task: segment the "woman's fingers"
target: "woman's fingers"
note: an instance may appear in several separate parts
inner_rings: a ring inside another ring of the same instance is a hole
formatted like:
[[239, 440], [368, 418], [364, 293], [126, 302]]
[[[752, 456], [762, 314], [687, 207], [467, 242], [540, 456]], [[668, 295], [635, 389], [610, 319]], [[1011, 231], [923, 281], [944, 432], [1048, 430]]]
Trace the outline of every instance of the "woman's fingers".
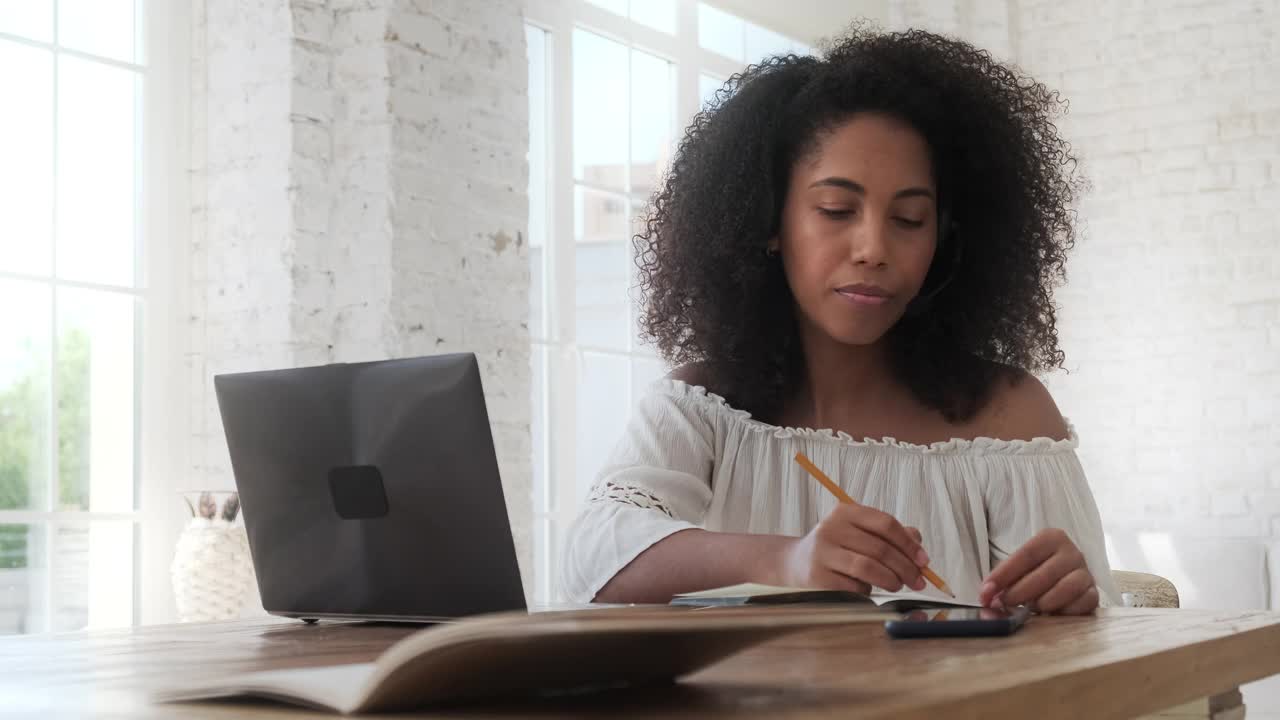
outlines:
[[850, 577], [843, 573], [833, 570], [829, 570], [819, 578], [820, 587], [863, 594], [870, 594], [871, 587], [867, 582]]
[[848, 529], [847, 534], [842, 539], [842, 546], [874, 561], [888, 569], [894, 576], [895, 586], [891, 588], [885, 585], [878, 585], [886, 589], [897, 590], [903, 585], [918, 589], [923, 589], [924, 581], [919, 568], [914, 561], [905, 555], [898, 549], [877, 536], [854, 527]]
[[[867, 509], [871, 512], [848, 513], [848, 517], [837, 517], [825, 534], [824, 540], [835, 546], [865, 557], [888, 570], [894, 577], [883, 582], [866, 578], [878, 587], [896, 591], [904, 585], [923, 590], [924, 582], [917, 564], [907, 553], [914, 554], [919, 546], [913, 543], [906, 552], [879, 534], [865, 529], [864, 524], [882, 528], [889, 526], [882, 524], [885, 517], [897, 524], [896, 520], [882, 513]], [[903, 527], [898, 525], [903, 537], [910, 537]]]
[[896, 548], [920, 568], [928, 564], [928, 557], [918, 540], [912, 537], [896, 518], [882, 511], [863, 505], [844, 505], [843, 515], [847, 522], [864, 531], [878, 536]]
[[903, 584], [894, 571], [878, 561], [866, 555], [842, 548], [833, 548], [827, 567], [834, 571], [849, 577], [889, 591], [898, 591]]
[[919, 569], [928, 563], [928, 557], [921, 546], [922, 536], [918, 529], [905, 527], [890, 515], [871, 507], [842, 503], [834, 509], [815, 531], [812, 537], [817, 544], [813, 547], [814, 569], [837, 573], [848, 578], [895, 592], [905, 586], [920, 590], [926, 586]]
[[1096, 584], [1091, 583], [1085, 593], [1059, 611], [1059, 614], [1066, 615], [1082, 615], [1092, 613], [1099, 605], [1099, 595]]
[[[1060, 539], [1047, 532], [1042, 532], [1030, 539], [991, 571], [979, 592], [978, 600], [987, 606], [1001, 592], [1008, 588], [1050, 558], [1060, 546]], [[1010, 605], [1006, 598], [1005, 605]]]
[[1035, 599], [1035, 603], [1037, 610], [1043, 613], [1057, 613], [1061, 612], [1086, 594], [1088, 590], [1094, 587], [1094, 582], [1092, 576], [1086, 569], [1078, 567], [1059, 579], [1055, 585]]
[[1037, 600], [1037, 609], [1048, 612], [1039, 607], [1039, 599], [1057, 585], [1060, 580], [1081, 566], [1079, 559], [1067, 553], [1056, 553], [1008, 587], [1003, 594], [1004, 605], [1011, 607]]
[[[988, 575], [981, 588], [979, 599], [981, 604], [988, 605], [1000, 592], [1005, 592], [1005, 605], [1018, 604], [1010, 602], [1007, 591], [1016, 583], [1038, 568], [1061, 548], [1064, 542], [1074, 550], [1074, 546], [1062, 530], [1045, 530], [1034, 536], [1002, 562]], [[1047, 585], [1041, 591], [1049, 589]]]

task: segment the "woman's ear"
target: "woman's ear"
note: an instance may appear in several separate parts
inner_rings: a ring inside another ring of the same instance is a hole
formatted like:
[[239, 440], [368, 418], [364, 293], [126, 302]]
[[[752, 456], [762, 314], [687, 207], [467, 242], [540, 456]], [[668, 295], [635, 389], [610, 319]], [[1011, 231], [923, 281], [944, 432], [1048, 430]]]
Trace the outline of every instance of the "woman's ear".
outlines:
[[779, 254], [780, 249], [780, 242], [778, 237], [776, 236], [770, 238], [766, 246], [766, 254], [771, 256]]

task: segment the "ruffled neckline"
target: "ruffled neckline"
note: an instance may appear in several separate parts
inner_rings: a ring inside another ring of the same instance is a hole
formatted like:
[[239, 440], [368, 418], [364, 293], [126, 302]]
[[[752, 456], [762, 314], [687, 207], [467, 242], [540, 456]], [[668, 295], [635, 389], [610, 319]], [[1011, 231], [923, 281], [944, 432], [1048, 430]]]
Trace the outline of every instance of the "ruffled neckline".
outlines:
[[656, 383], [677, 395], [692, 399], [742, 425], [749, 431], [768, 435], [780, 439], [798, 438], [839, 444], [851, 447], [878, 448], [925, 454], [970, 454], [974, 455], [997, 454], [1046, 454], [1073, 451], [1078, 447], [1078, 437], [1071, 421], [1066, 420], [1068, 437], [1060, 440], [1042, 436], [1028, 440], [1020, 439], [1009, 440], [980, 436], [972, 439], [954, 438], [925, 445], [900, 441], [892, 437], [856, 439], [842, 431], [773, 425], [753, 418], [750, 412], [732, 407], [723, 397], [711, 392], [705, 387], [670, 378], [663, 378]]

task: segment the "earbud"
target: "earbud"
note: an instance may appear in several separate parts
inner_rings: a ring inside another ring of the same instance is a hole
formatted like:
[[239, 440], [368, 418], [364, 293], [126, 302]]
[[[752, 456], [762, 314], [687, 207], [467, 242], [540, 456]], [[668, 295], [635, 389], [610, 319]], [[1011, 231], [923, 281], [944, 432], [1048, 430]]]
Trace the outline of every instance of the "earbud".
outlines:
[[944, 252], [952, 255], [945, 278], [933, 288], [926, 291], [923, 287], [920, 293], [908, 302], [905, 313], [909, 317], [919, 317], [929, 309], [932, 299], [942, 291], [952, 280], [960, 263], [962, 246], [950, 217], [949, 208], [943, 207], [939, 212], [938, 233], [934, 261], [931, 265], [929, 275], [933, 275], [942, 262], [949, 262], [945, 259], [939, 259]]

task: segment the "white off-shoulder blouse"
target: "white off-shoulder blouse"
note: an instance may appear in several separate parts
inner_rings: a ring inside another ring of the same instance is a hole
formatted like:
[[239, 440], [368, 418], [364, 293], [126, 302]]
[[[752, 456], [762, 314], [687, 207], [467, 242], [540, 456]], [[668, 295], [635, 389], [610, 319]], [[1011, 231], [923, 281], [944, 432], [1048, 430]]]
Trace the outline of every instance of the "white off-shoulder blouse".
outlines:
[[860, 440], [833, 431], [778, 427], [761, 422], [702, 388], [668, 378], [656, 382], [636, 407], [625, 434], [613, 450], [566, 537], [561, 574], [562, 589], [572, 602], [589, 602], [614, 575], [650, 546], [677, 531], [694, 528], [725, 532], [803, 536], [834, 508], [836, 499], [793, 461], [798, 450], [804, 452], [856, 501], [877, 508], [920, 530], [934, 570], [943, 577], [960, 599], [975, 601], [982, 581], [996, 565], [1043, 528], [1062, 528], [1082, 551], [1097, 584], [1102, 606], [1122, 604], [1109, 571], [1100, 516], [1075, 451], [1079, 442], [1073, 428], [1065, 440], [954, 439], [925, 446], [899, 442], [891, 438]]

